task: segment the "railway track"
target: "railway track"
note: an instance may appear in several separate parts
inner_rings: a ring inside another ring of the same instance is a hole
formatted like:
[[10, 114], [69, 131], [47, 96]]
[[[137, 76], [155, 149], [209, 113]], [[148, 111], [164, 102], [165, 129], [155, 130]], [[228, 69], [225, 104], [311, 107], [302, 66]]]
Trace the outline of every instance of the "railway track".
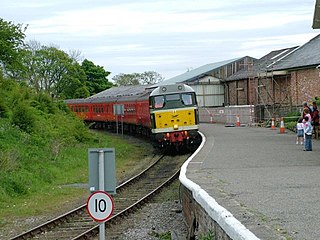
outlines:
[[[117, 187], [117, 194], [113, 196], [115, 209], [114, 207], [114, 215], [105, 223], [109, 233], [111, 230], [113, 238], [114, 236], [121, 233], [116, 231], [112, 232], [112, 226], [121, 222], [127, 216], [138, 209], [147, 202], [164, 187], [169, 184], [178, 177], [181, 165], [187, 159], [189, 155], [182, 155], [178, 156], [159, 156], [157, 161], [142, 172]], [[21, 239], [90, 239], [99, 233], [99, 224], [95, 222], [91, 219], [86, 211], [86, 206], [85, 204], [77, 208], [54, 219], [12, 238], [12, 240]]]

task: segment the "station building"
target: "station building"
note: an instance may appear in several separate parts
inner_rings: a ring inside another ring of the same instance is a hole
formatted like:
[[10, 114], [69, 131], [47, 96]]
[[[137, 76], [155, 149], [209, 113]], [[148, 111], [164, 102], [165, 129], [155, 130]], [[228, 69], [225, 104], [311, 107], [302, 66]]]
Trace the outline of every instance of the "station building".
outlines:
[[302, 107], [302, 102], [306, 101], [310, 103], [320, 95], [320, 50], [320, 34], [301, 46], [298, 46], [272, 51], [258, 60], [248, 56], [205, 65], [164, 81], [162, 84], [181, 83], [185, 83], [189, 85], [196, 91], [201, 115], [201, 120], [205, 122], [220, 122], [230, 124], [235, 123], [237, 116], [241, 116], [242, 120], [241, 122], [250, 124], [268, 121], [273, 117], [278, 118], [285, 116], [288, 112], [301, 111]]

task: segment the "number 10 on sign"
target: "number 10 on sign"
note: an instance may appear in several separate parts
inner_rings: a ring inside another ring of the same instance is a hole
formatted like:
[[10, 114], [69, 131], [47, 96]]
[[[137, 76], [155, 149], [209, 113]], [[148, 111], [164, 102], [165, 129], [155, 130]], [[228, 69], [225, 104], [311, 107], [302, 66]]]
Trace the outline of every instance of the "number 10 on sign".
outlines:
[[101, 191], [97, 191], [92, 194], [88, 198], [86, 207], [89, 214], [95, 221], [99, 222], [103, 222], [107, 220], [112, 214], [114, 210], [114, 203], [112, 198], [107, 192]]

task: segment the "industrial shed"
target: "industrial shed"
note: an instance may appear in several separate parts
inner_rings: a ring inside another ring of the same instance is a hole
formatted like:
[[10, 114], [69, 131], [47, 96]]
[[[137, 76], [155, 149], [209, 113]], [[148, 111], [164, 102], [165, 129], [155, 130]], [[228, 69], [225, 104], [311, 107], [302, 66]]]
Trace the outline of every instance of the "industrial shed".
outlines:
[[198, 103], [200, 107], [220, 107], [225, 105], [225, 91], [224, 80], [247, 66], [251, 62], [255, 59], [251, 57], [246, 56], [244, 57], [238, 58], [214, 63], [208, 64], [192, 70], [162, 82], [161, 84], [167, 84], [184, 83], [189, 85], [196, 91]]

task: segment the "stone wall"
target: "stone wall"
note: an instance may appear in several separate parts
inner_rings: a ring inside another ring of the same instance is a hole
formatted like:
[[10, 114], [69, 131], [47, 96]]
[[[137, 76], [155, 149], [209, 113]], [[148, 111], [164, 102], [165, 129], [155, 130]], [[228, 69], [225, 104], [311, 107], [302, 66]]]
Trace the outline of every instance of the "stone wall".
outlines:
[[196, 239], [195, 236], [199, 237], [202, 236], [208, 236], [209, 233], [213, 233], [215, 240], [229, 240], [231, 239], [225, 232], [207, 213], [194, 199], [192, 195], [191, 191], [182, 185], [181, 187], [182, 195], [182, 206], [185, 220], [188, 227], [189, 231], [188, 235], [189, 239]]

